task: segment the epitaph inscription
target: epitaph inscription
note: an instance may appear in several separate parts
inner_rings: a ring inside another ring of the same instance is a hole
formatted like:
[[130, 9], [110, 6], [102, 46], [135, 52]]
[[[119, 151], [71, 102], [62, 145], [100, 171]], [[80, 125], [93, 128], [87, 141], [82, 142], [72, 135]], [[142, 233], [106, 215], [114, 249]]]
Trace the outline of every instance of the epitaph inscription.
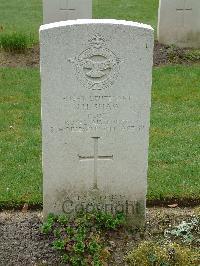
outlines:
[[[53, 133], [58, 132], [62, 133], [73, 132], [95, 132], [99, 131], [110, 132], [119, 131], [124, 132], [128, 131], [133, 132], [137, 132], [145, 130], [145, 126], [142, 120], [142, 114], [141, 109], [148, 109], [148, 107], [144, 104], [140, 107], [133, 105], [134, 100], [133, 96], [127, 95], [115, 96], [106, 94], [98, 95], [94, 95], [87, 96], [83, 95], [77, 96], [66, 96], [62, 99], [66, 105], [68, 109], [72, 110], [74, 114], [81, 115], [81, 119], [66, 119], [63, 124], [58, 127], [53, 127], [51, 124], [51, 132]], [[124, 116], [120, 118], [112, 119], [113, 115], [117, 113], [121, 108], [128, 108], [134, 115], [134, 119], [128, 119]]]
[[119, 73], [120, 63], [120, 59], [111, 51], [106, 47], [106, 41], [104, 37], [99, 34], [95, 34], [89, 41], [89, 48], [82, 52], [78, 57], [74, 58], [70, 58], [69, 61], [74, 64], [77, 77], [83, 86], [91, 90], [102, 90], [107, 88], [113, 84]]

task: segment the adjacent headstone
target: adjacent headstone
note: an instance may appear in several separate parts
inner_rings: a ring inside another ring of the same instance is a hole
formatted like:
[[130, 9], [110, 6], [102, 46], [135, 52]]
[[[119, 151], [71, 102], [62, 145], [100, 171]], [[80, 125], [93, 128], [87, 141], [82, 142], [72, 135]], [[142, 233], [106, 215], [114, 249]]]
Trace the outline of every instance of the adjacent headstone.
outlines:
[[175, 45], [179, 47], [187, 47], [200, 48], [200, 0], [160, 0], [159, 8], [158, 31], [158, 42], [169, 45]]
[[92, 0], [43, 0], [43, 22], [44, 24], [62, 21], [80, 19], [88, 19], [92, 18]]
[[42, 117], [43, 153], [44, 196], [44, 215], [63, 212], [72, 215], [81, 210], [87, 211], [98, 210], [114, 213], [123, 211], [127, 215], [127, 219], [134, 225], [141, 225], [144, 221], [147, 184], [147, 171], [151, 90], [152, 59], [153, 49], [153, 29], [147, 25], [131, 22], [112, 20], [78, 20], [44, 25], [40, 29], [41, 51]]

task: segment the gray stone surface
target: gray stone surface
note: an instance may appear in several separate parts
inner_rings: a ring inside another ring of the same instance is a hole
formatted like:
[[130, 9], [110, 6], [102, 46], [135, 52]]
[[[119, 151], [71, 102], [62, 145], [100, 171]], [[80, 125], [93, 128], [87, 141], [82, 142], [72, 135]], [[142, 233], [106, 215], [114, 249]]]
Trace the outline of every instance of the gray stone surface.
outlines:
[[159, 7], [158, 32], [158, 39], [161, 43], [169, 45], [173, 44], [182, 48], [187, 47], [200, 48], [200, 0], [160, 0]]
[[92, 0], [43, 0], [43, 22], [44, 24], [62, 21], [78, 19], [91, 19], [92, 17]]
[[41, 54], [42, 113], [43, 157], [44, 191], [44, 215], [50, 212], [59, 213], [63, 211], [71, 215], [82, 209], [89, 211], [97, 208], [109, 212], [125, 211], [130, 222], [140, 224], [144, 221], [147, 184], [147, 171], [149, 132], [152, 63], [153, 49], [153, 31], [150, 26], [131, 22], [112, 20], [78, 20], [40, 26]]

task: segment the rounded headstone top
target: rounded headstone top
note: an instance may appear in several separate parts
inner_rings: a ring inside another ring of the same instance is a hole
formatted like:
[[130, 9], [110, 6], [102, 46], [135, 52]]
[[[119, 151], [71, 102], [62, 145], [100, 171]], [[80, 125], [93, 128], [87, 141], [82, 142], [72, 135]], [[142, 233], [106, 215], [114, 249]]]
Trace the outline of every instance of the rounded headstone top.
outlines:
[[96, 24], [100, 24], [115, 25], [128, 26], [132, 27], [141, 28], [153, 31], [154, 29], [149, 25], [141, 23], [130, 21], [123, 20], [109, 19], [76, 19], [78, 20], [74, 20], [62, 21], [53, 23], [42, 25], [40, 27], [40, 31], [56, 28], [61, 27], [77, 25]]

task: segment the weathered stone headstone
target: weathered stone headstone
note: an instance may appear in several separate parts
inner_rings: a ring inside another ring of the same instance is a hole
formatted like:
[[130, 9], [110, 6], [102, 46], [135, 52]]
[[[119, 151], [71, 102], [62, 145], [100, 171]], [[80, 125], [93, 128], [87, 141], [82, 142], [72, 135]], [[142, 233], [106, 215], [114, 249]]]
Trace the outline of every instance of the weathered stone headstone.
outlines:
[[44, 24], [62, 21], [80, 19], [88, 19], [92, 18], [92, 0], [43, 0], [43, 22]]
[[158, 31], [158, 39], [161, 43], [169, 45], [173, 44], [179, 47], [187, 47], [200, 48], [200, 0], [160, 0], [159, 8]]
[[147, 171], [149, 128], [153, 42], [153, 31], [150, 26], [131, 22], [112, 20], [78, 20], [44, 25], [40, 29], [41, 53], [42, 116], [43, 154], [44, 196], [44, 216], [51, 212], [57, 213], [64, 212], [71, 215], [82, 209], [88, 211], [95, 209], [115, 213], [119, 211], [125, 212], [129, 221], [136, 225], [140, 225], [144, 222], [147, 182]]

